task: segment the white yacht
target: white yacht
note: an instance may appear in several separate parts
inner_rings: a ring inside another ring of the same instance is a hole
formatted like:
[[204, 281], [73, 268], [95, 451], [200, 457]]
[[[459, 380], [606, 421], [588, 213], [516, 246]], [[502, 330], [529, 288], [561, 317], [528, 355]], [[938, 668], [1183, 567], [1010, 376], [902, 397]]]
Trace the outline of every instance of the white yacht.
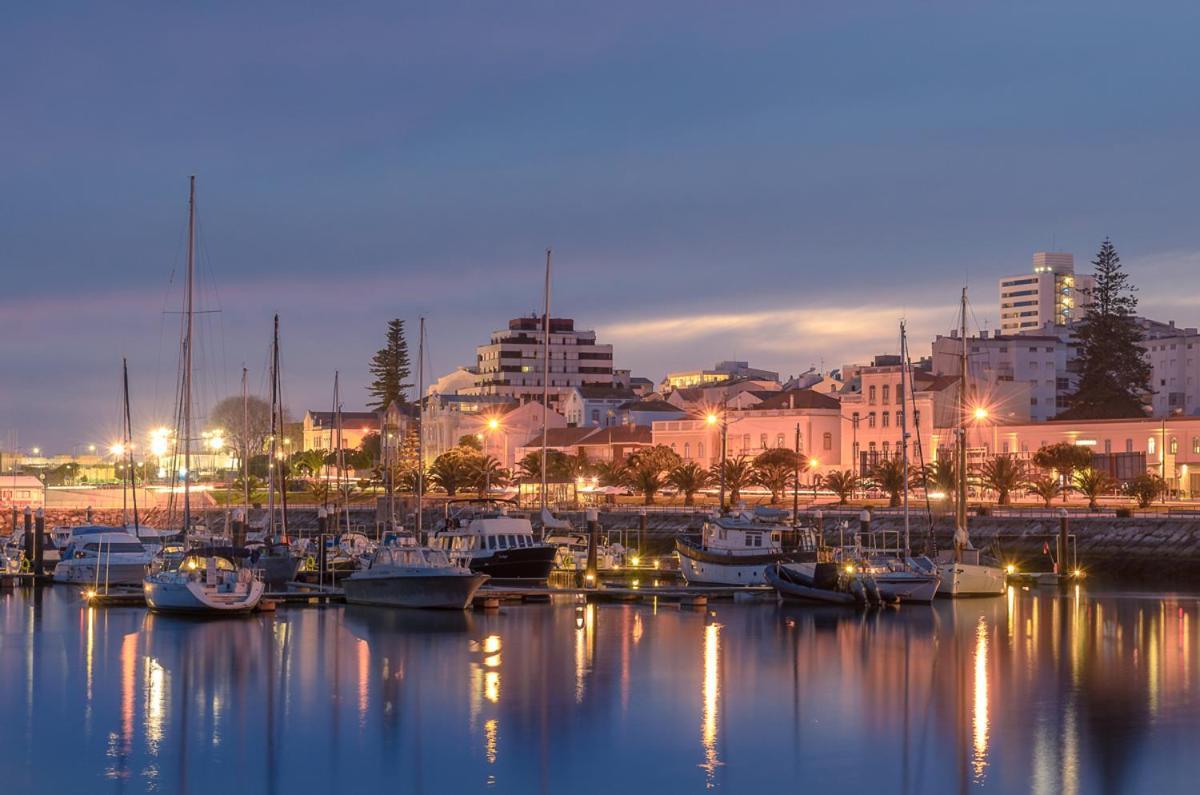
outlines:
[[350, 575], [342, 582], [347, 603], [352, 604], [413, 608], [465, 609], [470, 606], [476, 592], [489, 579], [489, 575], [473, 572], [467, 567], [453, 562], [444, 550], [401, 543], [380, 545], [372, 557], [369, 566]]
[[61, 558], [54, 569], [53, 578], [55, 582], [100, 585], [135, 585], [140, 583], [153, 562], [153, 554], [133, 535], [122, 527], [82, 526], [73, 528], [61, 553]]
[[447, 503], [447, 517], [429, 541], [431, 547], [445, 551], [453, 561], [477, 573], [486, 574], [497, 580], [517, 580], [544, 581], [548, 579], [558, 551], [554, 545], [538, 540], [534, 535], [531, 522], [527, 517], [508, 515], [508, 504], [501, 500], [485, 500], [454, 501], [463, 506], [451, 513], [451, 503]]
[[698, 545], [679, 537], [675, 539], [683, 577], [688, 584], [727, 585], [766, 585], [765, 568], [776, 563], [815, 561], [817, 548], [815, 535], [810, 528], [797, 529], [798, 543], [795, 549], [784, 550], [783, 533], [789, 530], [785, 525], [761, 520], [749, 512], [719, 517], [704, 524]]
[[189, 554], [177, 569], [158, 572], [147, 577], [142, 582], [147, 605], [152, 611], [211, 615], [244, 614], [256, 609], [263, 595], [266, 586], [253, 569], [239, 568], [229, 559], [210, 552], [206, 554]]

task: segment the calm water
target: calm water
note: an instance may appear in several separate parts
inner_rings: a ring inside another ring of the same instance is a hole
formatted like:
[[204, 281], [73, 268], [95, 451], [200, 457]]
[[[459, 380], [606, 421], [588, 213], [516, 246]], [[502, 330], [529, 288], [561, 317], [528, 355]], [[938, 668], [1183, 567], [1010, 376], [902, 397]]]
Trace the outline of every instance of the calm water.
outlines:
[[1009, 597], [866, 614], [836, 609], [723, 604], [695, 613], [672, 606], [512, 606], [492, 615], [397, 613], [369, 608], [286, 608], [274, 615], [207, 623], [149, 615], [140, 609], [81, 610], [75, 591], [56, 587], [36, 597], [19, 592], [0, 595], [0, 747], [4, 792], [196, 792], [216, 786], [227, 792], [696, 792], [710, 788], [728, 791], [947, 792], [970, 790], [1053, 793], [1180, 791], [1200, 780], [1200, 718], [1196, 598], [1011, 593]]

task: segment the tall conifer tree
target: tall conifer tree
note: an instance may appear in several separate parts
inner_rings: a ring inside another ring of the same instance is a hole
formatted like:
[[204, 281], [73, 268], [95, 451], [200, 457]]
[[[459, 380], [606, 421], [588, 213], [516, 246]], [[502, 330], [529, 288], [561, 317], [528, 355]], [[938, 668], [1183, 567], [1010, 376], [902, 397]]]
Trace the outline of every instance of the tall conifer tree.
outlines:
[[1137, 301], [1114, 245], [1106, 237], [1093, 263], [1095, 270], [1095, 285], [1089, 292], [1092, 302], [1076, 330], [1080, 378], [1077, 390], [1069, 399], [1070, 407], [1059, 416], [1064, 419], [1094, 419], [1144, 417], [1143, 396], [1150, 388], [1151, 368], [1139, 343], [1144, 337], [1134, 318]]
[[368, 388], [372, 400], [368, 405], [371, 409], [382, 410], [393, 402], [402, 405], [407, 403], [406, 391], [413, 386], [408, 380], [411, 374], [407, 344], [404, 334], [404, 320], [394, 319], [388, 323], [385, 347], [376, 352], [372, 359], [369, 370], [374, 379]]

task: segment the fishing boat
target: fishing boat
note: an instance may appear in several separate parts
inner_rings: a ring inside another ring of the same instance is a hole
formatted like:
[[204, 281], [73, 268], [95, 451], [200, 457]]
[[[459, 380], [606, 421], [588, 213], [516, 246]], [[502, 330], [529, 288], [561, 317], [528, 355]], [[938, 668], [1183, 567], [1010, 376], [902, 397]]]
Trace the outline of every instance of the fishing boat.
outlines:
[[155, 612], [183, 613], [203, 615], [220, 615], [245, 614], [257, 608], [265, 590], [265, 584], [254, 570], [235, 565], [232, 550], [198, 549], [188, 554], [177, 569], [158, 572], [143, 579], [143, 589], [148, 607]]
[[960, 357], [960, 382], [958, 396], [958, 421], [956, 437], [956, 510], [953, 549], [938, 558], [937, 569], [942, 581], [938, 594], [950, 597], [993, 596], [1002, 595], [1006, 589], [1006, 572], [997, 561], [987, 558], [971, 544], [967, 519], [967, 454], [966, 426], [968, 419], [968, 387], [969, 381], [967, 335], [967, 289], [962, 289], [960, 337], [962, 343]]
[[464, 609], [470, 605], [478, 590], [490, 577], [452, 561], [444, 550], [405, 544], [379, 546], [367, 567], [348, 576], [342, 583], [347, 603], [352, 604], [410, 608]]
[[445, 518], [430, 540], [430, 546], [443, 551], [454, 561], [476, 573], [485, 574], [497, 580], [546, 581], [551, 573], [558, 550], [554, 545], [538, 540], [527, 517], [510, 514], [508, 501], [483, 498], [447, 502]]
[[[556, 517], [547, 508], [542, 510], [541, 516], [543, 540], [557, 548], [555, 568], [559, 570], [572, 571], [582, 571], [587, 564], [590, 541], [589, 534], [575, 529], [569, 521]], [[625, 560], [626, 548], [620, 544], [597, 543], [596, 548], [596, 565], [598, 572], [619, 570]]]
[[54, 568], [53, 577], [54, 582], [91, 585], [135, 585], [140, 583], [153, 562], [153, 556], [136, 537], [124, 528], [92, 525], [73, 528], [59, 561]]
[[[709, 520], [704, 523], [699, 542], [694, 543], [682, 537], [676, 537], [676, 550], [684, 580], [691, 585], [766, 585], [765, 571], [768, 566], [782, 562], [816, 561], [817, 545], [814, 531], [810, 528], [799, 528], [794, 531], [777, 522], [766, 521], [747, 511]], [[784, 546], [784, 532], [795, 532], [798, 537], [796, 545], [788, 550]]]

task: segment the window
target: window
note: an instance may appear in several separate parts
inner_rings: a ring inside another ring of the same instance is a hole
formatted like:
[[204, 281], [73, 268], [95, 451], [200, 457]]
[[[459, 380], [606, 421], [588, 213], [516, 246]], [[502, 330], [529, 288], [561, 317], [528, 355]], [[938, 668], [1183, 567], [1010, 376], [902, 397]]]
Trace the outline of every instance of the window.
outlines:
[[868, 399], [869, 403], [874, 404], [876, 401], [876, 386], [870, 385], [868, 391]]
[[1193, 454], [1200, 454], [1200, 435], [1192, 437], [1192, 450]]
[[507, 536], [502, 535], [497, 537], [498, 547], [500, 549], [506, 549], [508, 545], [508, 540]]
[[748, 452], [750, 448], [750, 433], [745, 433], [742, 437], [742, 452]]
[[1147, 447], [1147, 451], [1148, 455], [1154, 455], [1156, 451], [1156, 438], [1152, 436], [1148, 438]]
[[882, 443], [882, 454], [885, 459], [889, 457], [890, 448], [890, 444], [887, 440]]
[[683, 458], [686, 460], [690, 460], [691, 457], [690, 452], [690, 442], [685, 442], [683, 448]]
[[1129, 453], [1133, 453], [1134, 444], [1132, 438], [1127, 438], [1125, 442], [1125, 452]]
[[1002, 444], [1002, 452], [1006, 455], [1010, 453], [1010, 442], [1006, 440]]
[[886, 384], [882, 386], [882, 401], [885, 405], [889, 402], [890, 398], [890, 385]]
[[697, 458], [702, 459], [704, 458], [704, 446], [703, 442], [697, 442]]
[[1111, 439], [1104, 439], [1104, 450], [1105, 454], [1110, 454], [1112, 445]]
[[760, 449], [766, 449], [768, 445], [768, 436], [765, 432], [760, 435]]
[[1169, 450], [1170, 454], [1175, 455], [1178, 453], [1178, 441], [1176, 437], [1172, 437], [1170, 440]]
[[895, 392], [896, 396], [896, 404], [903, 404], [904, 399], [903, 390], [903, 382], [897, 384]]
[[783, 433], [778, 433], [776, 439], [776, 448], [783, 448], [785, 445], [785, 437]]
[[[826, 452], [832, 450], [832, 433], [827, 432], [823, 434], [823, 448]], [[1200, 442], [1200, 437], [1197, 437], [1197, 441]]]
[[889, 427], [889, 412], [885, 411], [882, 414], [882, 427]]
[[898, 427], [904, 427], [904, 422], [905, 416], [903, 411], [896, 411], [896, 423]]
[[600, 409], [593, 409], [591, 412], [591, 422], [594, 424], [598, 424], [600, 419]]
[[876, 416], [875, 412], [868, 412], [868, 428], [876, 428]]
[[859, 412], [852, 412], [852, 425], [857, 428], [860, 418]]

